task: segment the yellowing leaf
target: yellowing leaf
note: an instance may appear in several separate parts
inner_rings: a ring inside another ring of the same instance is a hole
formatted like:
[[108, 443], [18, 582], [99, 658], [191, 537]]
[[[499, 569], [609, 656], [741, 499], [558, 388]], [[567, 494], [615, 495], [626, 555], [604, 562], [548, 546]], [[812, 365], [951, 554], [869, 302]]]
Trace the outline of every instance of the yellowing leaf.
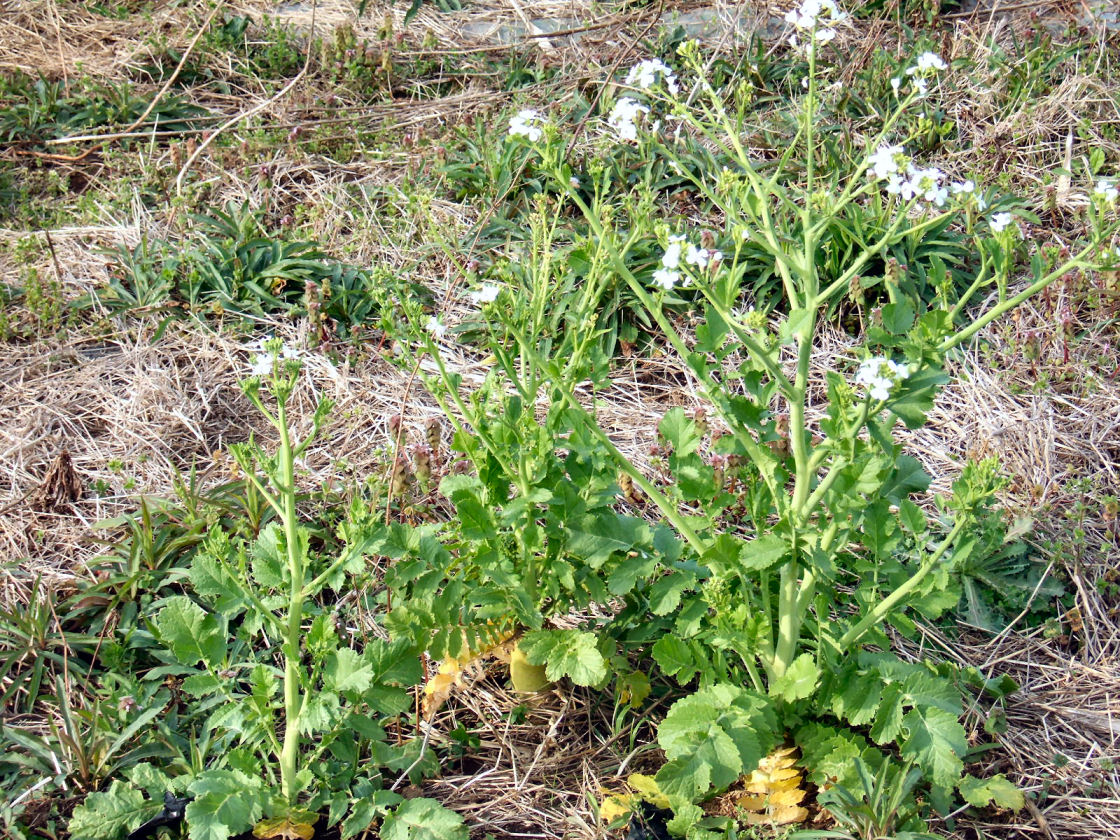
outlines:
[[628, 776], [627, 783], [630, 788], [634, 790], [642, 800], [660, 809], [666, 809], [670, 808], [669, 800], [659, 787], [654, 777], [637, 773]]
[[744, 793], [735, 798], [734, 804], [743, 809], [749, 811], [761, 812], [765, 809], [769, 798], [764, 794], [756, 794]]
[[745, 815], [745, 821], [750, 825], [788, 825], [803, 822], [808, 818], [808, 811], [803, 807], [787, 807], [775, 809], [766, 814], [749, 813]]
[[769, 800], [771, 807], [788, 807], [800, 804], [807, 794], [806, 790], [799, 788], [789, 790], [777, 791], [771, 794]]
[[467, 685], [467, 681], [483, 670], [485, 663], [491, 660], [510, 661], [510, 656], [516, 631], [504, 630], [493, 632], [490, 643], [480, 650], [469, 652], [461, 658], [449, 658], [442, 661], [435, 674], [424, 684], [422, 704], [422, 716], [429, 721], [456, 690]]
[[[281, 840], [310, 840], [314, 835], [313, 816], [302, 813], [263, 819], [256, 824], [253, 829], [253, 836], [261, 840], [270, 840], [274, 838]], [[310, 816], [312, 822], [305, 821]]]
[[619, 818], [630, 814], [633, 810], [633, 804], [629, 797], [625, 797], [620, 795], [612, 795], [605, 798], [601, 803], [599, 807], [599, 815], [602, 820], [609, 823]]

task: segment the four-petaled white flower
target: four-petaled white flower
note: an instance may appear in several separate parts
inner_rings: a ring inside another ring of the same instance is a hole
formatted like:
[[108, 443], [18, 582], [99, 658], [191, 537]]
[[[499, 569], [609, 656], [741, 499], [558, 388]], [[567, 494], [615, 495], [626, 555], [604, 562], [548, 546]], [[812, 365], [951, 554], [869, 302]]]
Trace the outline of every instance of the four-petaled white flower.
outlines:
[[1103, 199], [1108, 205], [1115, 205], [1120, 197], [1120, 192], [1115, 185], [1107, 180], [1102, 179], [1098, 181], [1093, 191], [1093, 196]]
[[276, 338], [267, 336], [255, 342], [255, 347], [258, 352], [252, 358], [252, 362], [250, 366], [250, 375], [261, 377], [271, 375], [277, 362], [281, 359], [287, 361], [297, 360], [302, 354], [301, 349], [286, 343], [280, 344]]
[[649, 107], [641, 104], [635, 100], [624, 96], [617, 101], [607, 119], [608, 124], [618, 135], [621, 140], [635, 143], [637, 139], [637, 123], [644, 115], [650, 112]]
[[869, 157], [868, 162], [877, 179], [886, 180], [900, 171], [900, 167], [907, 162], [903, 146], [883, 144]]
[[691, 243], [688, 243], [685, 255], [685, 260], [687, 264], [693, 265], [700, 269], [705, 269], [708, 265], [719, 252], [713, 252], [703, 248], [698, 247]]
[[659, 79], [669, 93], [676, 95], [679, 91], [679, 85], [673, 70], [658, 58], [642, 60], [630, 69], [624, 82], [629, 85], [634, 85], [643, 90], [647, 90], [656, 85]]
[[892, 391], [900, 381], [909, 377], [910, 371], [907, 365], [895, 362], [885, 357], [872, 357], [861, 362], [855, 377], [855, 384], [863, 388], [871, 399], [881, 401], [888, 399]]
[[438, 316], [432, 315], [426, 323], [425, 328], [436, 340], [441, 340], [446, 333], [447, 329]]
[[[843, 21], [848, 17], [839, 8], [834, 0], [804, 0], [798, 7], [787, 12], [784, 17], [785, 21], [810, 37], [804, 46], [806, 52], [811, 51], [815, 43], [827, 43], [836, 37], [836, 30], [830, 26]], [[797, 36], [792, 36], [789, 43], [796, 49], [801, 49], [802, 45]]]
[[254, 357], [250, 370], [250, 375], [259, 377], [268, 376], [272, 373], [275, 361], [274, 357], [270, 354], [261, 354]]
[[906, 72], [910, 75], [916, 73], [927, 74], [932, 71], [943, 70], [947, 69], [947, 65], [941, 57], [936, 53], [928, 51], [918, 56], [916, 65]]
[[682, 249], [686, 238], [682, 235], [671, 235], [669, 238], [669, 243], [664, 252], [662, 258], [662, 266], [666, 269], [676, 270], [679, 266]]
[[652, 278], [655, 284], [666, 291], [672, 290], [677, 284], [680, 278], [679, 272], [671, 269], [663, 267], [654, 271]]
[[509, 120], [509, 136], [525, 136], [532, 142], [538, 141], [542, 135], [543, 117], [535, 109], [524, 109]]
[[495, 302], [501, 290], [499, 286], [492, 284], [484, 284], [481, 289], [474, 291], [468, 293], [468, 297], [476, 304], [483, 304]]
[[1012, 222], [1012, 216], [1010, 212], [994, 213], [989, 220], [989, 225], [993, 231], [999, 233], [1006, 229]]

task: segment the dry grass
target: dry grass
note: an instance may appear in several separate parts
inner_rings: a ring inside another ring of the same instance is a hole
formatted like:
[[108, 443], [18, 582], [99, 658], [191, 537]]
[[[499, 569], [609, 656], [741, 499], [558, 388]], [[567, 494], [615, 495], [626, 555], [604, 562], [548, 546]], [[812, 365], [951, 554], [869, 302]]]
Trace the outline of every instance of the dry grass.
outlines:
[[[986, 349], [969, 351], [955, 362], [957, 378], [941, 395], [930, 425], [910, 436], [909, 447], [945, 491], [968, 456], [997, 454], [1013, 480], [1001, 499], [1009, 510], [1034, 516], [1039, 537], [1067, 542], [1074, 523], [1086, 536], [1062, 561], [1076, 593], [1076, 615], [1055, 614], [1060, 635], [1014, 627], [993, 638], [969, 627], [953, 639], [927, 628], [920, 645], [901, 643], [913, 655], [935, 653], [991, 673], [1010, 673], [1024, 688], [1008, 703], [1008, 728], [985, 766], [1046, 797], [1033, 813], [957, 823], [956, 836], [1076, 840], [1120, 835], [1120, 677], [1116, 603], [1097, 583], [1116, 574], [1117, 533], [1094, 494], [1120, 486], [1120, 388], [1115, 370], [1116, 305], [1093, 289], [1069, 285], [986, 331]], [[177, 475], [196, 467], [205, 483], [228, 477], [220, 451], [254, 431], [255, 415], [236, 385], [247, 358], [243, 337], [187, 322], [173, 324], [155, 341], [153, 320], [68, 339], [6, 345], [0, 364], [0, 558], [6, 559], [0, 591], [8, 603], [25, 596], [35, 575], [60, 590], [89, 575], [88, 563], [98, 554], [93, 523], [134, 509], [136, 494], [170, 495]], [[433, 739], [444, 740], [457, 724], [478, 733], [481, 744], [427, 790], [497, 837], [603, 837], [587, 798], [644, 760], [635, 747], [653, 741], [648, 724], [629, 721], [616, 733], [602, 697], [578, 690], [554, 690], [530, 701], [511, 695], [492, 674], [449, 704], [433, 724]], [[314, 206], [308, 233], [354, 262], [387, 264], [414, 273], [438, 293], [449, 320], [457, 318], [457, 268], [434, 252], [412, 251], [430, 225], [461, 232], [477, 220], [472, 208], [442, 201], [431, 203], [427, 219], [409, 219], [409, 175], [432, 163], [423, 149], [404, 147], [373, 160], [338, 161], [304, 154], [295, 143], [275, 149], [269, 161], [229, 161], [221, 154], [201, 157], [192, 173], [214, 204], [243, 200], [278, 215]], [[590, 2], [474, 2], [467, 14], [444, 15], [425, 6], [406, 33], [400, 56], [473, 49], [496, 54], [515, 27], [520, 48], [535, 45], [541, 63], [579, 69], [561, 76], [549, 95], [564, 96], [564, 86], [601, 76], [652, 19], [652, 9], [603, 16]], [[334, 360], [313, 353], [293, 410], [296, 425], [305, 427], [320, 396], [337, 402], [328, 432], [307, 458], [307, 486], [341, 486], [384, 468], [390, 416], [405, 415], [416, 434], [438, 411], [410, 376], [374, 352]], [[73, 3], [6, 0], [0, 7], [0, 67], [68, 79], [80, 71], [106, 79], [122, 79], [146, 52], [153, 33], [185, 45], [204, 5], [157, 3], [150, 20], [113, 21]], [[1004, 112], [980, 86], [959, 88], [946, 103], [963, 130], [959, 166], [975, 165], [977, 148], [1007, 148], [1003, 163], [1045, 209], [1049, 169], [1063, 159], [1068, 131], [1081, 127], [1098, 145], [1116, 150], [1106, 129], [1120, 118], [1094, 67], [1085, 65], [1042, 99]], [[267, 102], [260, 118], [283, 127], [318, 127], [353, 117], [383, 128], [432, 136], [503, 103], [508, 95], [480, 83], [444, 99], [352, 104], [325, 115], [311, 88], [273, 102], [260, 90], [205, 100], [225, 119]], [[671, 361], [635, 359], [620, 367], [602, 401], [601, 419], [625, 454], [644, 464], [660, 418], [673, 406], [700, 407], [694, 381]], [[177, 230], [183, 221], [175, 212], [149, 211], [137, 200], [127, 216], [106, 207], [96, 225], [52, 231], [55, 257], [43, 253], [35, 267], [75, 298], [106, 280], [95, 248]], [[957, 18], [946, 34], [948, 55], [986, 61], [991, 37], [1004, 44], [1031, 24], [1023, 17]], [[67, 451], [86, 490], [81, 500], [53, 507], [32, 504], [49, 469]], [[814, 369], [833, 369], [849, 355], [852, 339], [837, 333], [823, 336]], [[315, 9], [316, 30], [352, 22], [350, 0], [322, 0]], [[480, 381], [486, 369], [467, 349], [449, 344], [447, 360], [469, 383]], [[388, 14], [400, 32], [404, 6], [375, 5], [355, 30], [372, 38]], [[532, 38], [532, 20], [570, 20], [581, 37]], [[845, 33], [848, 43], [875, 43], [895, 30], [879, 23]], [[157, 148], [148, 165], [175, 175], [176, 152]], [[116, 174], [83, 164], [75, 166], [96, 187]], [[0, 257], [0, 280], [13, 282], [25, 268]], [[742, 21], [738, 6], [719, 4], [715, 16]], [[310, 28], [306, 8], [278, 16]], [[300, 325], [274, 324], [276, 332], [299, 340]], [[254, 175], [262, 162], [271, 167], [272, 188]], [[241, 2], [235, 9], [259, 14], [268, 4]], [[89, 492], [96, 481], [108, 489], [104, 496]], [[1075, 504], [1086, 512], [1071, 524]]]

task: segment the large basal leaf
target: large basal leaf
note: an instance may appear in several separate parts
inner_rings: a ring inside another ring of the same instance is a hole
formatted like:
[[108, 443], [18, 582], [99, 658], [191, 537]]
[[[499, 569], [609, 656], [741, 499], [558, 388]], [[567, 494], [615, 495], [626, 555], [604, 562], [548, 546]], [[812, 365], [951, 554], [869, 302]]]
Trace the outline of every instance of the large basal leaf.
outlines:
[[607, 663], [597, 646], [596, 635], [574, 629], [537, 631], [528, 633], [518, 643], [532, 665], [546, 665], [546, 676], [552, 682], [566, 676], [578, 685], [590, 686], [599, 683], [606, 677]]
[[469, 833], [461, 816], [445, 807], [435, 800], [427, 798], [408, 799], [384, 818], [379, 835], [382, 840], [467, 840]]
[[967, 749], [966, 733], [957, 716], [938, 708], [918, 708], [911, 709], [902, 720], [907, 733], [901, 751], [903, 757], [914, 760], [934, 783], [946, 787], [953, 787], [958, 783], [963, 769], [962, 757]]
[[253, 826], [262, 816], [262, 801], [264, 797], [260, 779], [235, 770], [208, 770], [196, 777], [187, 790], [194, 798], [187, 807], [185, 814], [190, 840], [227, 840], [232, 835], [240, 834]]
[[154, 621], [158, 635], [181, 664], [192, 666], [201, 661], [213, 666], [222, 665], [225, 655], [225, 641], [220, 631], [217, 619], [185, 596], [177, 596], [169, 599]]
[[80, 805], [75, 808], [67, 828], [72, 840], [114, 840], [124, 833], [135, 829], [162, 809], [162, 803], [146, 799], [141, 791], [120, 780], [114, 780], [105, 792], [91, 792]]

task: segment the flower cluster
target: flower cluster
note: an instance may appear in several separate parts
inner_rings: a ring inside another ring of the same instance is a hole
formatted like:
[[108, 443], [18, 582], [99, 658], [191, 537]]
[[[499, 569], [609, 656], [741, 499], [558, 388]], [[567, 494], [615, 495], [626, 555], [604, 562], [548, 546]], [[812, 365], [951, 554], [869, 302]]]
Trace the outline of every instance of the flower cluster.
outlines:
[[650, 112], [650, 108], [628, 97], [623, 97], [617, 101], [607, 119], [608, 124], [617, 134], [620, 140], [636, 143], [638, 122]]
[[[948, 65], [940, 56], [932, 52], [925, 52], [917, 57], [916, 64], [908, 68], [905, 72], [905, 76], [910, 78], [921, 97], [928, 93], [928, 80], [936, 75], [937, 71], [947, 69]], [[903, 77], [896, 77], [891, 80], [892, 87], [897, 94], [901, 86]]]
[[662, 257], [661, 267], [652, 274], [654, 283], [666, 291], [672, 290], [681, 280], [681, 263], [703, 270], [723, 260], [721, 251], [700, 247], [688, 241], [684, 235], [671, 235]]
[[1120, 190], [1112, 183], [1107, 180], [1102, 179], [1097, 182], [1093, 191], [1093, 196], [1102, 200], [1110, 206], [1115, 205], [1120, 197]]
[[524, 109], [509, 120], [509, 128], [508, 132], [510, 136], [526, 136], [532, 143], [541, 139], [544, 120], [540, 113], [532, 109]]
[[861, 362], [855, 377], [855, 384], [865, 390], [868, 396], [875, 400], [885, 400], [889, 398], [891, 392], [899, 382], [909, 377], [910, 371], [908, 365], [897, 363], [885, 357], [872, 357]]
[[479, 290], [468, 292], [467, 296], [477, 305], [492, 303], [496, 300], [501, 290], [499, 286], [492, 284], [484, 284]]
[[435, 340], [441, 340], [447, 332], [447, 327], [437, 315], [432, 315], [425, 324], [425, 329], [432, 335]]
[[1000, 212], [992, 215], [989, 220], [989, 224], [993, 232], [999, 233], [1005, 230], [1012, 224], [1013, 218], [1010, 212]]
[[626, 85], [633, 85], [643, 90], [647, 90], [654, 86], [660, 81], [668, 92], [675, 95], [679, 92], [679, 85], [676, 77], [672, 69], [659, 59], [648, 59], [640, 62], [630, 69], [625, 79]]
[[[806, 52], [811, 51], [815, 43], [826, 43], [834, 39], [837, 33], [832, 25], [844, 21], [847, 17], [833, 0], [803, 0], [800, 6], [787, 12], [784, 19], [801, 33], [809, 36], [805, 46]], [[801, 49], [801, 44], [798, 35], [794, 34], [789, 37], [789, 44], [796, 49]]]
[[[970, 180], [955, 182], [945, 185], [946, 175], [936, 167], [917, 168], [907, 156], [902, 146], [883, 144], [868, 158], [867, 165], [869, 171], [875, 179], [887, 182], [885, 188], [888, 193], [898, 195], [906, 202], [917, 197], [934, 206], [943, 207], [950, 194], [957, 197], [976, 195], [976, 184]], [[978, 203], [983, 199], [977, 196]]]
[[280, 342], [274, 338], [264, 338], [257, 342], [255, 349], [258, 353], [253, 357], [250, 369], [250, 375], [259, 377], [271, 375], [277, 360], [297, 360], [302, 352], [297, 348]]

